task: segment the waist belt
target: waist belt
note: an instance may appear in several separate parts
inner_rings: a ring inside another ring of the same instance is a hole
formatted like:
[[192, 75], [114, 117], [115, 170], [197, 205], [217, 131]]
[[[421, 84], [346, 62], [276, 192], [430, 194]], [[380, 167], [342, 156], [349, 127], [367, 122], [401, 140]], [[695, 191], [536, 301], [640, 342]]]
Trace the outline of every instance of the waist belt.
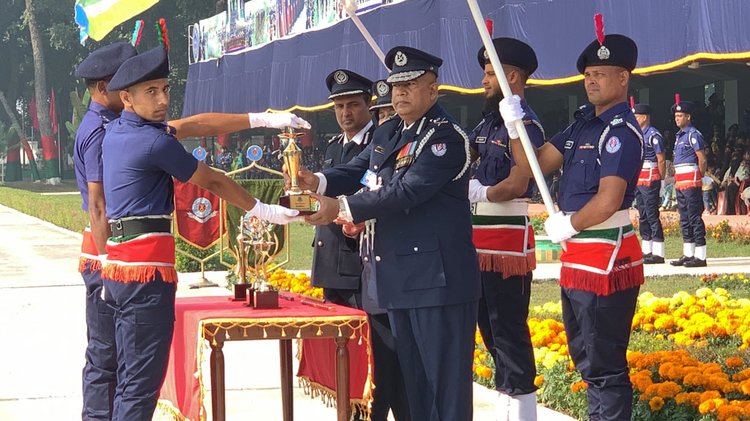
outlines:
[[644, 161], [642, 167], [643, 170], [653, 169], [658, 168], [658, 166], [657, 162], [649, 161]]
[[164, 218], [149, 218], [144, 218], [125, 219], [111, 220], [109, 221], [113, 237], [117, 237], [137, 235], [148, 233], [161, 232], [166, 233], [171, 232], [171, 220]]
[[528, 202], [524, 200], [510, 200], [512, 201], [498, 202], [478, 202], [472, 205], [472, 212], [474, 215], [495, 216], [528, 216]]
[[675, 174], [685, 174], [693, 172], [700, 170], [699, 169], [698, 165], [691, 163], [688, 163], [684, 164], [679, 164], [675, 165]]
[[[596, 225], [587, 228], [583, 231], [597, 230], [617, 228], [627, 226], [632, 223], [630, 219], [629, 210], [625, 209], [626, 210], [620, 210], [616, 212], [605, 221]], [[566, 214], [572, 214], [576, 212], [566, 212]]]

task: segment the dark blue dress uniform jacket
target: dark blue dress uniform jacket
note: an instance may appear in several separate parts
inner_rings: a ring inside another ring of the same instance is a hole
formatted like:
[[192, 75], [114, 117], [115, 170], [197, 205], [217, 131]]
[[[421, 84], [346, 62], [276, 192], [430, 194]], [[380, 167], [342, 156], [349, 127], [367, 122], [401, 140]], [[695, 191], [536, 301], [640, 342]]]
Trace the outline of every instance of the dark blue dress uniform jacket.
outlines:
[[[347, 164], [323, 171], [327, 181], [326, 196], [338, 196], [354, 189], [368, 169], [382, 178], [382, 188], [347, 198], [354, 223], [376, 218], [374, 248], [377, 276], [377, 294], [380, 307], [391, 309], [417, 308], [465, 303], [479, 300], [480, 288], [478, 261], [472, 242], [471, 219], [468, 192], [469, 143], [466, 134], [439, 105], [435, 105], [407, 130], [398, 117], [394, 117], [376, 129], [371, 144], [359, 155]], [[401, 149], [413, 141], [418, 142], [409, 165], [396, 168], [396, 157]]]
[[[313, 262], [311, 276], [312, 285], [316, 287], [353, 290], [359, 289], [362, 270], [362, 264], [359, 252], [359, 243], [357, 239], [349, 238], [343, 235], [341, 225], [333, 223], [316, 227], [313, 245]], [[332, 139], [326, 149], [323, 169], [346, 163], [363, 151], [370, 142], [374, 129], [374, 125], [365, 135], [361, 144], [350, 142], [344, 146], [341, 142], [342, 134]], [[362, 186], [360, 185], [349, 191], [345, 194], [353, 194]]]

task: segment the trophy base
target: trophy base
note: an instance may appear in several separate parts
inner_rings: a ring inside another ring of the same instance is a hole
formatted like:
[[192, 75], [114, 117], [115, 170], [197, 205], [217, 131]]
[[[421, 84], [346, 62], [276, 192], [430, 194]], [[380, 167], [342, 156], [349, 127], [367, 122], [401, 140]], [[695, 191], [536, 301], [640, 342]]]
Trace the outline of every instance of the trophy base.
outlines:
[[253, 294], [254, 302], [253, 307], [257, 309], [270, 309], [279, 308], [279, 295], [278, 291], [264, 291], [254, 290]]
[[248, 290], [249, 286], [250, 285], [242, 283], [244, 284], [234, 284], [233, 287], [233, 292], [234, 294], [232, 300], [235, 301], [245, 301], [248, 294]]
[[291, 194], [280, 197], [279, 204], [290, 209], [298, 210], [301, 215], [310, 215], [316, 212], [315, 206], [315, 202], [311, 195], [303, 193]]
[[245, 306], [250, 307], [254, 307], [254, 295], [255, 289], [249, 286], [248, 286], [246, 290], [247, 291], [245, 299]]

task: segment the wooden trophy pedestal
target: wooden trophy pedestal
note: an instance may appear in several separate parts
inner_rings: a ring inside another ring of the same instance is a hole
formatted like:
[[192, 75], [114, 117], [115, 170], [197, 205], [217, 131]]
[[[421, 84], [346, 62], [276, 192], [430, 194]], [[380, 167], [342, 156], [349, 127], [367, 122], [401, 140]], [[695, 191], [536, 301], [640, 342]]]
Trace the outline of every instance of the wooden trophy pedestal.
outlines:
[[257, 309], [268, 309], [279, 308], [279, 295], [278, 291], [271, 290], [265, 291], [253, 290], [253, 307]]
[[301, 215], [310, 215], [316, 212], [314, 205], [314, 200], [311, 195], [304, 193], [294, 193], [279, 197], [279, 204], [290, 209], [298, 210]]
[[249, 285], [245, 283], [240, 283], [242, 284], [234, 284], [233, 287], [233, 291], [234, 295], [232, 299], [234, 301], [245, 301], [248, 294]]

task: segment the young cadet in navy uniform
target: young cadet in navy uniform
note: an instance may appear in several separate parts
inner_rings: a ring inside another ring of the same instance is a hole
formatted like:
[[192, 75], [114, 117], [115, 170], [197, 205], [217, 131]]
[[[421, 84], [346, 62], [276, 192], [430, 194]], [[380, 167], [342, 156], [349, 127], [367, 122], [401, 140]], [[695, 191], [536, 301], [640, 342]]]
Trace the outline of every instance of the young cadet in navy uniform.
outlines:
[[102, 148], [104, 191], [112, 236], [107, 242], [108, 257], [102, 272], [108, 303], [115, 308], [115, 332], [118, 355], [117, 383], [112, 419], [116, 421], [148, 420], [152, 418], [166, 370], [175, 317], [174, 306], [177, 276], [174, 267], [174, 239], [170, 231], [170, 215], [173, 210], [173, 188], [172, 177], [204, 187], [231, 203], [248, 211], [246, 217], [254, 216], [277, 224], [292, 221], [298, 212], [280, 206], [263, 204], [226, 176], [198, 161], [184, 149], [174, 136], [175, 130], [165, 123], [169, 100], [169, 63], [165, 48], [158, 47], [126, 60], [119, 68], [106, 87], [110, 91], [119, 91], [125, 108], [120, 117], [108, 125]]
[[677, 260], [669, 262], [672, 266], [703, 267], [707, 266], [706, 232], [702, 216], [704, 209], [702, 198], [702, 176], [706, 174], [707, 164], [705, 152], [705, 143], [701, 133], [692, 124], [692, 116], [697, 110], [692, 102], [682, 101], [671, 108], [678, 130], [674, 150], [675, 185], [683, 244], [683, 255]]
[[[329, 99], [333, 101], [337, 121], [342, 130], [342, 134], [336, 136], [329, 141], [325, 151], [324, 169], [348, 162], [364, 150], [370, 142], [374, 126], [368, 110], [372, 95], [370, 90], [372, 82], [359, 74], [343, 69], [339, 69], [330, 73], [325, 80], [330, 93]], [[358, 240], [344, 236], [340, 225], [332, 223], [316, 227], [314, 242], [311, 282], [313, 286], [324, 288], [324, 299], [337, 304], [361, 309], [360, 287], [362, 268]], [[356, 187], [347, 194], [354, 194], [360, 188]]]
[[[502, 94], [494, 69], [487, 56], [486, 50], [483, 46], [478, 52], [478, 60], [485, 73], [482, 82], [485, 89], [485, 98], [490, 110], [469, 136], [473, 154], [480, 157], [475, 178], [469, 182], [469, 199], [473, 204], [473, 239], [479, 258], [482, 282], [482, 297], [479, 302], [478, 324], [486, 347], [492, 355], [495, 366], [495, 386], [498, 391], [498, 420], [536, 420], [536, 368], [527, 320], [531, 289], [532, 271], [536, 266], [533, 227], [529, 224], [527, 199], [531, 196], [531, 183], [527, 172], [515, 167], [515, 162], [510, 152], [508, 133], [497, 109]], [[524, 42], [511, 38], [494, 38], [493, 42], [512, 92], [521, 98], [525, 126], [532, 142], [537, 148], [544, 144], [544, 133], [539, 119], [523, 98], [526, 80], [536, 70], [538, 63], [533, 49]]]
[[639, 229], [642, 241], [641, 245], [645, 264], [653, 264], [664, 263], [664, 237], [663, 230], [659, 215], [661, 181], [666, 175], [665, 147], [661, 133], [651, 125], [651, 107], [647, 104], [634, 104], [633, 112], [643, 133], [644, 143], [644, 159], [637, 186], [636, 195], [636, 202], [639, 213]]
[[383, 123], [395, 114], [392, 103], [391, 94], [392, 86], [385, 80], [378, 80], [373, 85], [373, 92], [377, 97], [374, 105], [371, 106], [369, 110], [373, 112], [373, 118], [379, 125]]
[[[84, 232], [79, 267], [87, 289], [86, 312], [88, 344], [86, 354], [86, 362], [83, 372], [84, 419], [110, 419], [116, 381], [116, 356], [113, 313], [101, 297], [101, 262], [105, 257], [105, 247], [110, 231], [106, 216], [106, 203], [102, 188], [103, 172], [101, 153], [106, 124], [118, 118], [124, 106], [118, 92], [107, 90], [107, 83], [123, 62], [137, 54], [136, 48], [125, 42], [118, 42], [94, 51], [80, 63], [75, 72], [76, 77], [84, 78], [91, 97], [91, 103], [77, 131], [74, 152], [74, 159], [77, 182], [82, 198], [82, 207], [89, 215], [90, 226]], [[260, 114], [231, 114], [207, 113], [169, 122], [177, 130], [176, 137], [180, 138], [220, 134], [269, 124], [292, 125], [302, 121], [292, 114], [284, 113], [274, 115]]]
[[[630, 76], [637, 62], [637, 47], [629, 37], [612, 33], [594, 41], [584, 49], [577, 61], [577, 68], [584, 76], [584, 84], [590, 103], [577, 111], [573, 123], [537, 151], [540, 168], [546, 174], [562, 167], [559, 198], [560, 211], [551, 215], [545, 223], [545, 229], [553, 242], [565, 242], [560, 279], [563, 317], [571, 358], [587, 384], [589, 416], [591, 420], [631, 420], [633, 395], [626, 355], [631, 325], [640, 286], [644, 281], [641, 249], [629, 218], [628, 209], [633, 200], [643, 157], [642, 133], [626, 100]], [[519, 97], [512, 97], [501, 100], [500, 111], [509, 132], [513, 154], [520, 167], [529, 168], [514, 123], [524, 117]]]
[[[477, 257], [471, 241], [471, 216], [467, 195], [470, 158], [468, 138], [459, 126], [437, 103], [437, 71], [442, 62], [440, 58], [410, 47], [395, 47], [386, 54], [386, 64], [391, 70], [388, 81], [393, 84], [392, 101], [398, 116], [387, 121], [376, 130], [371, 145], [351, 162], [323, 171], [317, 178], [306, 174], [304, 187], [327, 195], [319, 197], [321, 209], [305, 219], [316, 225], [329, 223], [335, 219], [358, 223], [375, 219], [370, 235], [377, 274], [375, 286], [378, 305], [387, 309], [400, 364], [403, 372], [412, 420], [469, 420], [472, 416], [472, 366], [477, 307], [480, 291]], [[358, 185], [361, 181], [369, 187], [370, 191], [346, 197], [341, 195]]]

